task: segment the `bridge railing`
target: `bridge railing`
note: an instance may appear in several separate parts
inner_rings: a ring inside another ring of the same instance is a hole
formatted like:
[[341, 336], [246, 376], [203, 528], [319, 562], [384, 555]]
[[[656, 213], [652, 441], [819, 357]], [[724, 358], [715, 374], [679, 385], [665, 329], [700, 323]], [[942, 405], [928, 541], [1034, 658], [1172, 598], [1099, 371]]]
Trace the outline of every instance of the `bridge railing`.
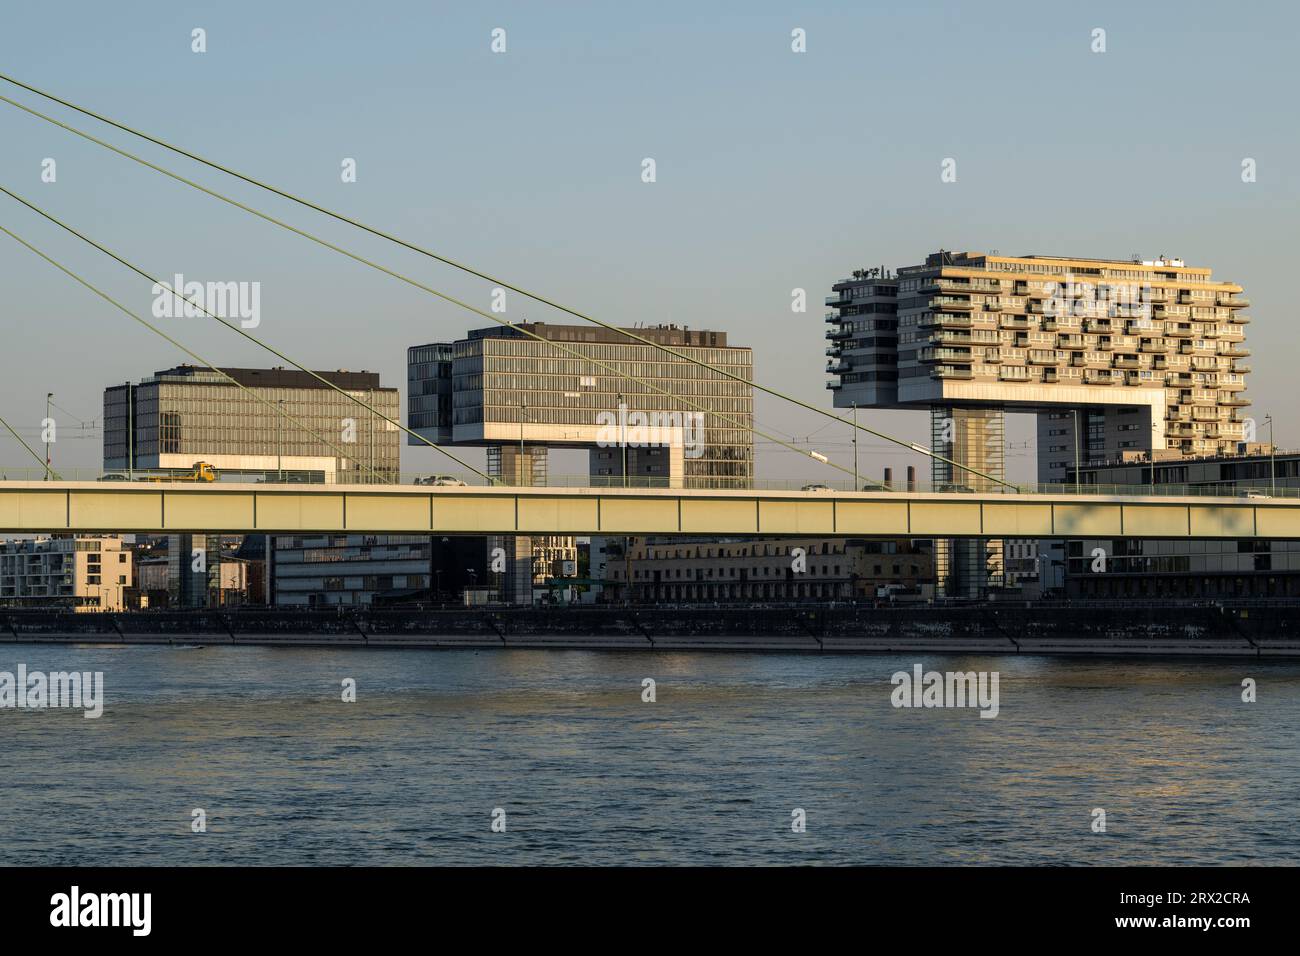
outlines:
[[[586, 474], [551, 475], [543, 487], [562, 488], [767, 490], [824, 493], [860, 491], [885, 493], [904, 492], [959, 494], [1035, 494], [1097, 496], [1250, 498], [1300, 498], [1300, 477], [1254, 478], [1247, 482], [1224, 482], [1189, 484], [1114, 484], [1014, 482], [1007, 486], [979, 479], [950, 483], [894, 481], [888, 484], [869, 478], [834, 478], [811, 481], [806, 478], [735, 479], [723, 477], [688, 477], [680, 480], [654, 476], [598, 476]], [[104, 483], [109, 488], [125, 483], [191, 486], [215, 483], [200, 479], [194, 469], [139, 469], [129, 472], [120, 469], [58, 468], [54, 480]], [[365, 481], [339, 475], [337, 483], [383, 487], [395, 485], [435, 488], [488, 487], [487, 481], [474, 474], [438, 474], [406, 472], [392, 474], [390, 482]], [[322, 472], [237, 471], [216, 471], [215, 482], [235, 482], [297, 487], [330, 483]], [[0, 481], [42, 482], [48, 478], [43, 468], [0, 467]]]

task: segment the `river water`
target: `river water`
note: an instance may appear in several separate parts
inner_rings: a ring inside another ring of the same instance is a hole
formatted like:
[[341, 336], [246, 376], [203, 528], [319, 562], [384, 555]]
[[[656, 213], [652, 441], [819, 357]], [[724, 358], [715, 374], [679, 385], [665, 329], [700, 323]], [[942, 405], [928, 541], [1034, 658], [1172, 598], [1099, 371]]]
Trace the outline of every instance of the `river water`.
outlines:
[[[1300, 664], [1247, 661], [1064, 659], [1003, 656], [822, 656], [786, 654], [2, 645], [0, 671], [102, 671], [106, 705], [98, 720], [69, 709], [0, 709], [0, 862], [4, 864], [1195, 864], [1300, 862]], [[891, 706], [891, 675], [919, 663], [934, 670], [998, 672], [1000, 709], [993, 720], [972, 709], [904, 709]], [[1241, 681], [1257, 681], [1258, 702], [1243, 703]], [[204, 810], [207, 832], [192, 833], [193, 810]], [[356, 702], [341, 700], [344, 679], [356, 680]], [[644, 678], [655, 680], [655, 702], [642, 701]], [[1094, 832], [1094, 808], [1106, 811], [1106, 831]], [[791, 829], [796, 809], [807, 818], [804, 833]], [[496, 809], [504, 812], [504, 833], [491, 829]]]

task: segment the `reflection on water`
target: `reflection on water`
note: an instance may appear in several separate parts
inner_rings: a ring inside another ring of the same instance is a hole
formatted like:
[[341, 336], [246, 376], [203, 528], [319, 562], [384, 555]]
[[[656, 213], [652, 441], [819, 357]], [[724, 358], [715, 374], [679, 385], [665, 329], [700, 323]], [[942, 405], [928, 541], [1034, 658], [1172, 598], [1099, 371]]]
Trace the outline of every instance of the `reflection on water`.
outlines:
[[[1294, 800], [1300, 783], [1300, 664], [980, 657], [828, 656], [700, 653], [4, 646], [0, 670], [103, 670], [106, 702], [103, 718], [86, 721], [79, 711], [0, 711], [0, 862], [7, 864], [793, 863], [979, 864], [1296, 863], [1300, 855]], [[894, 710], [889, 675], [918, 661], [935, 670], [999, 670], [1002, 710], [992, 721], [971, 710]], [[1259, 682], [1258, 704], [1241, 703], [1241, 679]], [[207, 811], [208, 833], [190, 833], [192, 809]], [[358, 702], [341, 703], [341, 680], [356, 679]], [[1094, 807], [1106, 809], [1108, 833], [1090, 832]], [[807, 811], [807, 833], [791, 833], [791, 810]], [[644, 677], [657, 680], [657, 703], [640, 701]], [[507, 832], [490, 832], [494, 807], [506, 810]]]

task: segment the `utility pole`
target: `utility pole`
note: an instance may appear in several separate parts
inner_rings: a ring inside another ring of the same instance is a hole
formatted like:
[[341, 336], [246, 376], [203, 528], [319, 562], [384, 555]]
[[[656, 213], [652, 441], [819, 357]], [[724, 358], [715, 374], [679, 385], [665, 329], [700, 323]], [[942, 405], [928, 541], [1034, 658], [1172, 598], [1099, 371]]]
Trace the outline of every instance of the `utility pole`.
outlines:
[[[46, 467], [45, 471], [44, 480], [50, 480], [51, 464], [50, 443], [47, 439], [45, 443], [45, 463]], [[46, 402], [46, 413], [45, 417], [46, 421], [45, 432], [49, 435], [48, 424], [51, 414], [51, 407], [53, 392], [48, 392]]]
[[128, 480], [133, 480], [134, 458], [134, 399], [133, 388], [129, 380], [126, 384], [126, 391], [128, 410]]
[[282, 436], [283, 422], [283, 399], [279, 399], [278, 404], [277, 427], [277, 481], [283, 483], [282, 451], [283, 452]]
[[1079, 494], [1080, 476], [1080, 450], [1079, 433], [1078, 410], [1077, 408], [1073, 410], [1074, 434], [1074, 457], [1075, 479], [1075, 493]]

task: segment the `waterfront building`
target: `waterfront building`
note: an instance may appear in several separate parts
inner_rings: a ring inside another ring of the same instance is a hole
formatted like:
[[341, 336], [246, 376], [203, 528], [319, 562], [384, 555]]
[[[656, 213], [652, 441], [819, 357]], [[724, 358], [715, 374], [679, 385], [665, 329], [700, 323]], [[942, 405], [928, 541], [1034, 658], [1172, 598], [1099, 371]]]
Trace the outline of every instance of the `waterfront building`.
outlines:
[[465, 589], [485, 584], [484, 536], [373, 535], [361, 534], [274, 535], [272, 587], [276, 606], [359, 606], [401, 602], [458, 603]]
[[[221, 473], [275, 481], [282, 477], [328, 482], [396, 481], [399, 469], [399, 429], [299, 370], [229, 368], [220, 370], [269, 404], [263, 404], [213, 369], [184, 365], [158, 372], [136, 384], [114, 385], [104, 391], [104, 468], [117, 471], [188, 470], [201, 460]], [[315, 373], [353, 394], [395, 422], [399, 418], [398, 389], [381, 385], [378, 373], [341, 371]], [[351, 455], [342, 455], [281, 415], [280, 409]]]
[[883, 591], [910, 597], [932, 597], [932, 558], [923, 542], [818, 537], [703, 539], [690, 538], [654, 539], [632, 537], [625, 553], [609, 557], [604, 573], [616, 585], [616, 598], [642, 603], [671, 602], [698, 602], [827, 601], [874, 600], [889, 596]]
[[[732, 372], [744, 381], [735, 382], [611, 330], [585, 325], [554, 325], [538, 322], [473, 330], [458, 341], [415, 346], [408, 350], [408, 428], [436, 442], [486, 447], [488, 473], [495, 479], [511, 485], [539, 485], [547, 483], [551, 448], [588, 451], [587, 479], [592, 485], [744, 488], [752, 485], [754, 472], [752, 351], [729, 343], [725, 332], [665, 325], [629, 330], [641, 337]], [[531, 603], [535, 589], [558, 564], [577, 559], [573, 538], [521, 537], [489, 539], [488, 546], [506, 551], [507, 570], [499, 582], [503, 595], [513, 603]], [[592, 359], [636, 377], [636, 382], [592, 364]]]
[[[1062, 570], [1057, 572], [1057, 582], [1068, 596], [1200, 599], [1292, 597], [1300, 596], [1300, 542], [1245, 538], [1232, 540], [1083, 539], [1067, 541]], [[1300, 485], [1300, 451], [1276, 451], [1266, 444], [1248, 444], [1242, 453], [1146, 461], [1133, 454], [1068, 470], [1066, 480], [1104, 492], [1107, 488], [1150, 487], [1153, 479], [1161, 492], [1192, 494], [1210, 492], [1270, 497], [1280, 494], [1295, 494]], [[1044, 587], [1054, 586], [1044, 573]]]
[[[863, 270], [835, 284], [827, 305], [829, 371], [835, 407], [912, 408], [929, 410], [933, 451], [998, 479], [1005, 479], [1004, 420], [1007, 410], [1038, 415], [1039, 481], [1062, 481], [1070, 463], [1118, 458], [1122, 451], [1150, 451], [1160, 458], [1225, 453], [1247, 438], [1244, 348], [1247, 301], [1239, 284], [1213, 280], [1211, 270], [1170, 258], [1123, 260], [940, 251], [892, 273], [883, 268]], [[998, 542], [952, 541], [936, 543], [937, 576], [943, 594], [973, 597], [1003, 572], [1003, 552]], [[980, 488], [986, 481], [936, 460], [931, 473], [936, 485]], [[1064, 544], [1049, 541], [1059, 559]]]
[[[362, 483], [399, 480], [400, 429], [301, 371], [284, 369], [208, 368], [184, 365], [158, 372], [138, 383], [108, 387], [104, 394], [104, 468], [116, 472], [188, 471], [200, 462], [213, 466], [217, 479]], [[245, 560], [230, 558], [235, 543], [217, 535], [168, 535], [166, 603], [173, 608], [212, 607], [250, 601], [249, 591], [266, 595], [266, 585], [248, 586]], [[382, 386], [378, 373], [341, 370], [315, 373], [352, 394], [395, 422], [399, 413], [399, 389]], [[335, 446], [325, 443], [283, 416], [281, 410]], [[230, 382], [231, 378], [251, 391], [257, 398]]]
[[126, 606], [125, 593], [134, 586], [132, 555], [117, 536], [68, 536], [7, 540], [0, 543], [0, 605], [11, 607], [65, 608], [80, 612], [120, 611]]

